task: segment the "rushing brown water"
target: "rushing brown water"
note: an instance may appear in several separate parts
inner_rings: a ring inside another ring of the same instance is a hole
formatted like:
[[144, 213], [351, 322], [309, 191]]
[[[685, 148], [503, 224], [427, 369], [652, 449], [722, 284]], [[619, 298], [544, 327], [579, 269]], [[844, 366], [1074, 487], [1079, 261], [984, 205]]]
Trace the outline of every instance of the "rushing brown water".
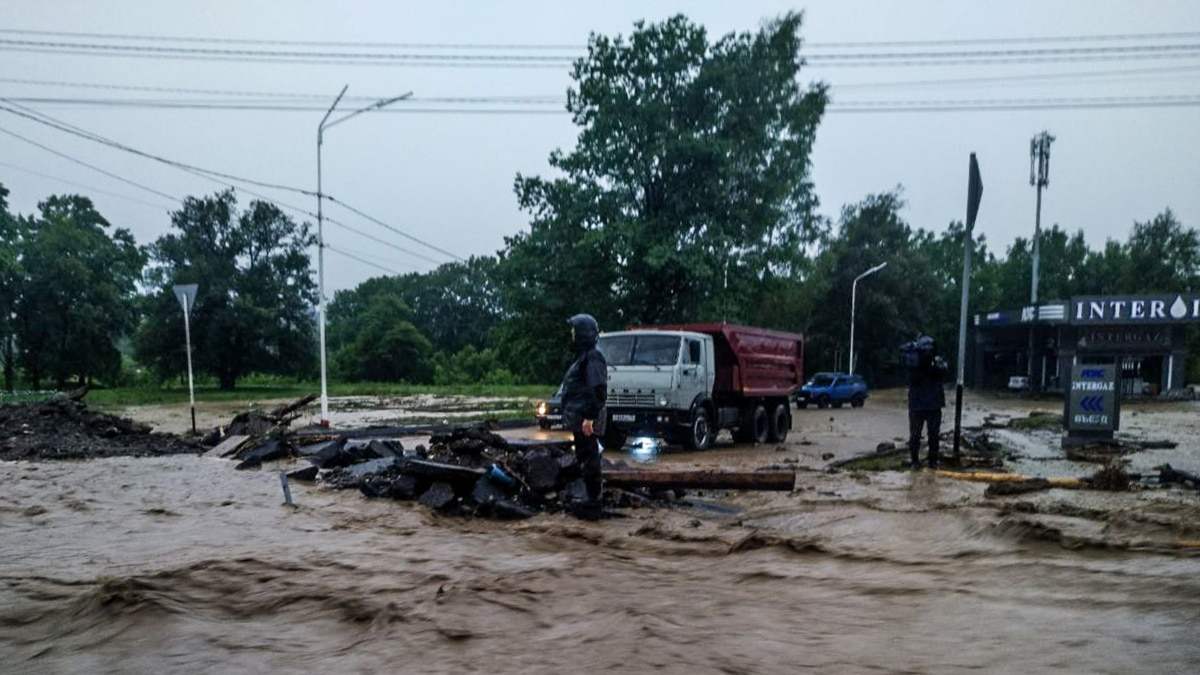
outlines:
[[[179, 456], [148, 459], [119, 458], [65, 463], [0, 462], [0, 671], [18, 673], [463, 673], [622, 672], [626, 673], [963, 672], [1192, 673], [1200, 657], [1200, 498], [1182, 490], [1153, 490], [1119, 494], [1056, 490], [996, 500], [983, 497], [984, 486], [922, 473], [831, 474], [801, 471], [796, 492], [692, 495], [689, 507], [632, 510], [597, 523], [551, 514], [512, 524], [436, 516], [423, 507], [291, 483], [296, 507], [284, 507], [277, 466], [260, 471], [236, 472], [229, 461]], [[869, 411], [812, 411], [808, 431], [786, 450], [726, 446], [700, 459], [719, 463], [741, 454], [744, 464], [818, 455], [852, 414], [867, 428], [874, 413], [893, 426], [895, 411]]]

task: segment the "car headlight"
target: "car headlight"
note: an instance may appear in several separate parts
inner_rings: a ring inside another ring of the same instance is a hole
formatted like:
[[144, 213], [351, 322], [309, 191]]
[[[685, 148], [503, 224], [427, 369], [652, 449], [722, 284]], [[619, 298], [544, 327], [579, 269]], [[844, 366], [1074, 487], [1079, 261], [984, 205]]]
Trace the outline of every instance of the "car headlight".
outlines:
[[547, 412], [547, 406], [545, 402], [539, 402], [536, 407], [536, 414], [544, 416]]

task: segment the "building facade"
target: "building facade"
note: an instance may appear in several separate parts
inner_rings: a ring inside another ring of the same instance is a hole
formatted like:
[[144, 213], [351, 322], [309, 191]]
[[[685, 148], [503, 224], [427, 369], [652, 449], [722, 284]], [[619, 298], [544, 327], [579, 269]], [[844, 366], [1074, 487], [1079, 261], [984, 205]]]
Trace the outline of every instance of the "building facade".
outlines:
[[1062, 392], [1067, 386], [1073, 364], [1115, 364], [1119, 367], [1122, 395], [1155, 395], [1187, 386], [1188, 326], [1200, 322], [1200, 293], [1167, 295], [1126, 295], [1073, 297], [1068, 301], [1053, 301], [1012, 311], [1000, 311], [975, 315], [974, 384], [986, 388], [1005, 388], [1012, 376], [1027, 376], [1032, 390]]

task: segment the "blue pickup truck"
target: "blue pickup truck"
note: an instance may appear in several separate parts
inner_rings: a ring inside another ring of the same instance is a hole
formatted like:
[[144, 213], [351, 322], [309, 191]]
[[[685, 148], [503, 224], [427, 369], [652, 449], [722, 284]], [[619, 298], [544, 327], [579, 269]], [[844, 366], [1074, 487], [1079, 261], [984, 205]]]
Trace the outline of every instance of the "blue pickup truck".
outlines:
[[811, 403], [820, 408], [839, 407], [848, 402], [852, 407], [862, 407], [868, 396], [868, 387], [862, 376], [842, 373], [820, 372], [812, 376], [793, 396], [798, 408], [805, 408]]

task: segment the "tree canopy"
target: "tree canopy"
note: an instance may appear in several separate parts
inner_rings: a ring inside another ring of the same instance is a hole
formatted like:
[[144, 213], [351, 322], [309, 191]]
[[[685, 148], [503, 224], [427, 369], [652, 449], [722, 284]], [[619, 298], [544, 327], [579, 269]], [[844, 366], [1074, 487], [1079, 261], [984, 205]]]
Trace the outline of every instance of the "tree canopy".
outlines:
[[178, 284], [197, 283], [198, 290], [191, 318], [194, 369], [214, 376], [222, 389], [232, 389], [239, 378], [251, 372], [301, 376], [316, 372], [315, 320], [311, 309], [317, 297], [306, 249], [316, 242], [307, 224], [297, 224], [272, 204], [255, 200], [240, 215], [232, 189], [203, 198], [187, 197], [180, 209], [171, 214], [172, 233], [160, 237], [149, 247], [152, 263], [145, 276], [152, 293], [146, 304], [146, 317], [137, 336], [138, 357], [164, 377], [185, 372], [186, 360], [183, 317], [172, 287]]
[[820, 231], [809, 173], [809, 155], [827, 99], [824, 85], [800, 87], [800, 13], [791, 13], [768, 23], [756, 33], [731, 34], [710, 43], [706, 31], [680, 15], [657, 24], [637, 23], [629, 39], [592, 34], [586, 56], [575, 63], [566, 107], [581, 130], [574, 151], [552, 153], [548, 163], [563, 175], [553, 179], [517, 176], [515, 187], [520, 206], [532, 215], [530, 231], [507, 238], [499, 269], [506, 324], [501, 330], [511, 363], [527, 376], [548, 377], [559, 365], [566, 317], [583, 310], [596, 315], [604, 327], [683, 320], [752, 320], [766, 299], [753, 291], [771, 276], [797, 274], [805, 268], [805, 247]]
[[21, 287], [23, 279], [19, 264], [20, 260], [19, 249], [23, 238], [22, 221], [9, 212], [7, 203], [8, 189], [0, 183], [0, 362], [3, 366], [3, 386], [5, 391], [11, 391], [15, 388], [16, 370], [16, 326], [15, 321], [17, 302], [21, 295]]
[[53, 196], [38, 204], [40, 216], [27, 222], [19, 253], [23, 275], [15, 310], [19, 361], [35, 389], [48, 377], [61, 389], [73, 378], [88, 382], [97, 377], [112, 383], [120, 371], [121, 357], [116, 342], [132, 330], [136, 317], [136, 284], [147, 257], [128, 230], [111, 227], [86, 196]]
[[[592, 313], [605, 331], [656, 323], [729, 321], [805, 333], [807, 371], [847, 369], [853, 295], [855, 369], [882, 386], [898, 382], [896, 347], [920, 333], [932, 334], [950, 354], [957, 345], [965, 227], [957, 221], [934, 233], [905, 222], [902, 186], [843, 205], [836, 219], [819, 215], [810, 168], [810, 153], [829, 98], [824, 83], [802, 84], [801, 13], [787, 13], [755, 30], [711, 39], [706, 30], [680, 15], [658, 23], [637, 23], [627, 36], [591, 35], [586, 55], [573, 63], [566, 107], [579, 132], [573, 148], [549, 153], [549, 176], [515, 176], [516, 203], [529, 215], [529, 229], [506, 237], [498, 254], [445, 264], [429, 272], [375, 278], [336, 294], [328, 309], [328, 348], [335, 377], [356, 380], [447, 384], [557, 381], [570, 357], [568, 316]], [[19, 376], [31, 383], [113, 377], [122, 360], [116, 346], [143, 314], [134, 342], [136, 359], [165, 379], [185, 373], [183, 321], [172, 286], [194, 282], [200, 288], [191, 316], [195, 368], [227, 389], [249, 373], [314, 376], [318, 362], [313, 311], [317, 296], [307, 251], [316, 244], [307, 224], [298, 224], [269, 202], [253, 201], [241, 212], [232, 190], [186, 199], [170, 217], [172, 231], [142, 251], [126, 230], [111, 227], [85, 196], [50, 196], [31, 217], [8, 213], [7, 190], [0, 184], [0, 354], [8, 390]], [[1128, 239], [1090, 247], [1083, 232], [1094, 224], [1051, 225], [1040, 233], [1040, 301], [1123, 293], [1179, 293], [1200, 291], [1200, 234], [1168, 209], [1132, 226]], [[1033, 241], [1019, 236], [995, 254], [983, 237], [971, 241], [970, 312], [1022, 308], [1030, 300]], [[1191, 349], [1190, 378], [1200, 381], [1200, 349]], [[856, 285], [855, 278], [882, 262], [887, 267]], [[1194, 347], [1200, 336], [1200, 323], [1187, 328]]]

